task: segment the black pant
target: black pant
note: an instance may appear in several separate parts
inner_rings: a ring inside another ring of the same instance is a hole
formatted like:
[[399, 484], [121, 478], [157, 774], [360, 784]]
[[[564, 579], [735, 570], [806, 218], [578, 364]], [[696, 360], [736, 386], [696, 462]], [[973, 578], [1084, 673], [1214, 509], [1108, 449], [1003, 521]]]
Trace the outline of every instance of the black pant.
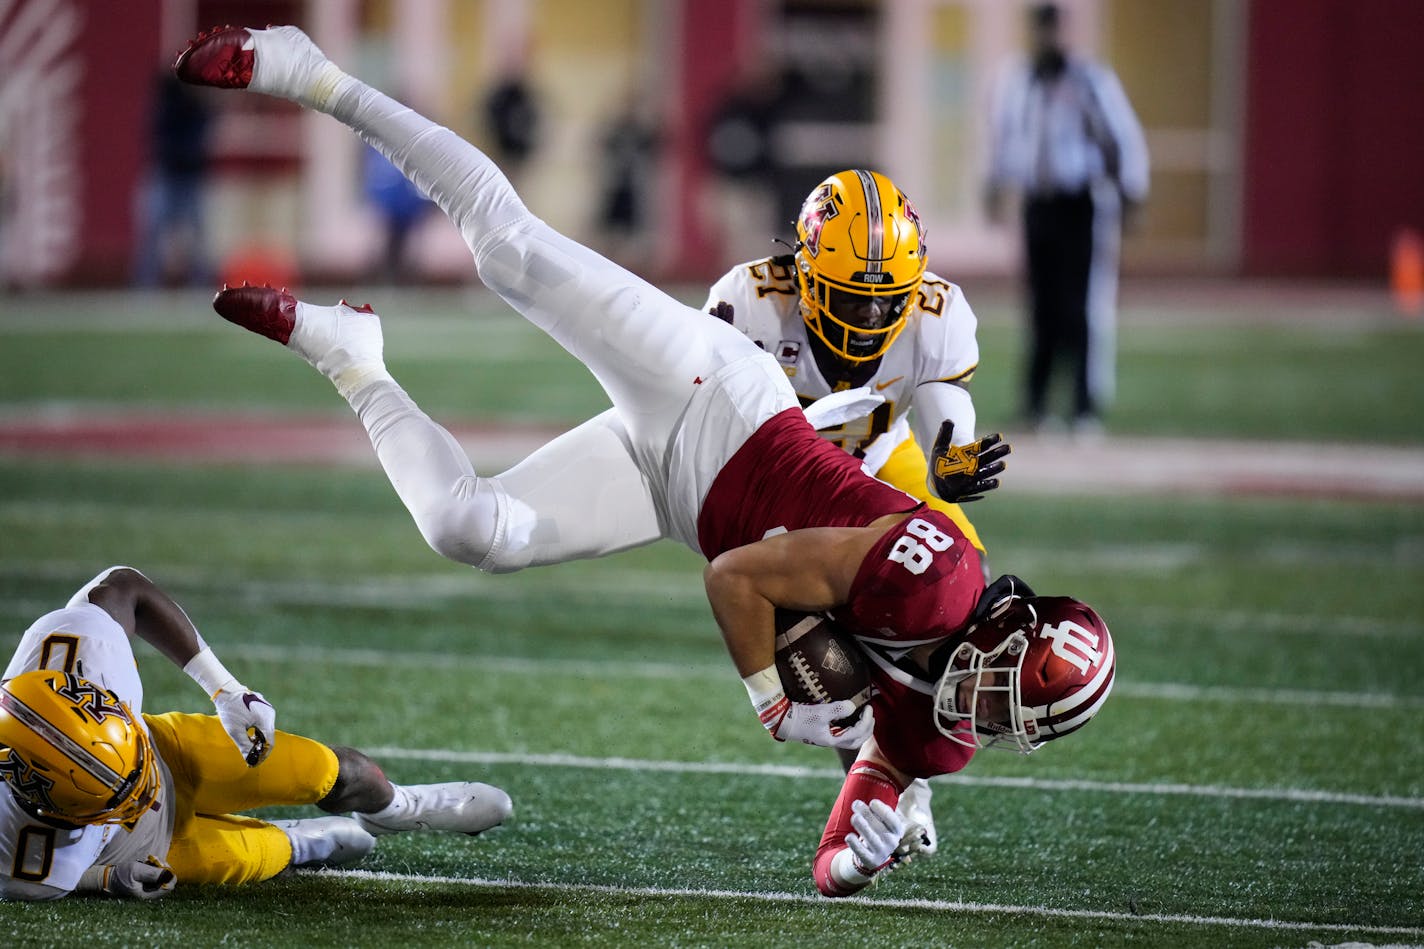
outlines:
[[1073, 373], [1074, 414], [1078, 417], [1094, 417], [1097, 413], [1088, 385], [1088, 325], [1087, 304], [1093, 245], [1093, 204], [1089, 191], [1029, 197], [1025, 202], [1025, 237], [1032, 332], [1026, 368], [1026, 413], [1031, 420], [1044, 416], [1049, 383], [1056, 363], [1066, 359]]

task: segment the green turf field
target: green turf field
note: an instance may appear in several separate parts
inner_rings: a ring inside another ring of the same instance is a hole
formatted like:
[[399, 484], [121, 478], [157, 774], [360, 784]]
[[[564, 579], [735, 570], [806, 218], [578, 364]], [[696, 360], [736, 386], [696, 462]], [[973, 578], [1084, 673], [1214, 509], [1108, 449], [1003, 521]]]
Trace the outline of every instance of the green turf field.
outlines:
[[[490, 578], [442, 560], [424, 546], [379, 471], [96, 463], [0, 456], [0, 650], [102, 566], [121, 561], [142, 568], [177, 596], [235, 673], [275, 702], [282, 727], [373, 752], [401, 782], [479, 778], [505, 787], [516, 803], [510, 823], [479, 838], [387, 837], [358, 873], [299, 874], [239, 892], [184, 887], [153, 905], [77, 899], [50, 905], [0, 905], [7, 945], [645, 945], [1285, 946], [1424, 943], [1424, 505], [1258, 498], [1038, 497], [1001, 492], [972, 511], [999, 570], [1021, 573], [1042, 592], [1072, 592], [1101, 609], [1119, 649], [1119, 686], [1101, 716], [1078, 736], [1025, 758], [985, 752], [960, 776], [935, 782], [941, 854], [897, 871], [852, 902], [815, 897], [809, 863], [840, 778], [830, 751], [772, 743], [753, 719], [701, 595], [696, 557], [669, 543], [594, 562]], [[1339, 328], [1197, 327], [1185, 318], [1142, 322], [1123, 336], [1123, 402], [1113, 430], [1419, 443], [1423, 338], [1416, 327], [1370, 321]], [[286, 354], [190, 307], [167, 302], [115, 317], [92, 298], [8, 306], [0, 321], [0, 410], [10, 415], [93, 406], [347, 410], [316, 375]], [[442, 295], [387, 329], [391, 367], [438, 416], [569, 420], [600, 398], [587, 374], [553, 346], [497, 313], [466, 321]], [[987, 318], [980, 417], [1011, 415], [1013, 326]], [[193, 684], [140, 644], [148, 710], [211, 708]]]
[[[1118, 396], [1107, 425], [1112, 433], [1424, 444], [1424, 323], [1394, 317], [1378, 299], [1362, 294], [1354, 310], [1328, 320], [1313, 315], [1293, 321], [1294, 303], [1217, 306], [1198, 300], [1125, 309], [1122, 318]], [[104, 294], [16, 300], [0, 312], [0, 408], [128, 403], [199, 410], [237, 405], [278, 410], [306, 409], [345, 415], [347, 409], [321, 378], [268, 343], [215, 317], [204, 293], [150, 297]], [[366, 291], [310, 290], [313, 300], [370, 300], [385, 318], [386, 355], [393, 372], [428, 411], [441, 418], [574, 423], [608, 403], [589, 372], [486, 292], [428, 294], [377, 287]], [[1016, 416], [1021, 337], [1016, 304], [1001, 295], [985, 294], [975, 303], [982, 359], [973, 386], [981, 429], [1010, 428]], [[684, 289], [682, 298], [700, 304], [701, 296]]]

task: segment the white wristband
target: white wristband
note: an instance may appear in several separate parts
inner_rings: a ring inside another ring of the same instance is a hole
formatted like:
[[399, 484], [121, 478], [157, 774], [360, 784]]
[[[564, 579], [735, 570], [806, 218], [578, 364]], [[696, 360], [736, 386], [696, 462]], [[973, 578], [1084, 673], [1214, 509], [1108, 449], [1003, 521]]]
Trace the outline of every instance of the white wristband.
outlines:
[[833, 880], [844, 887], [858, 889], [868, 885], [873, 879], [873, 875], [867, 875], [859, 868], [853, 852], [847, 848], [836, 853], [830, 864], [830, 873]]
[[784, 696], [783, 686], [775, 666], [773, 665], [756, 673], [743, 677], [742, 680], [751, 701], [758, 714]]
[[184, 673], [194, 680], [210, 697], [215, 699], [218, 693], [235, 685], [237, 680], [223, 665], [210, 648], [206, 646], [183, 667]]
[[107, 881], [112, 868], [111, 866], [99, 864], [90, 867], [82, 873], [76, 885], [74, 892], [107, 892]]

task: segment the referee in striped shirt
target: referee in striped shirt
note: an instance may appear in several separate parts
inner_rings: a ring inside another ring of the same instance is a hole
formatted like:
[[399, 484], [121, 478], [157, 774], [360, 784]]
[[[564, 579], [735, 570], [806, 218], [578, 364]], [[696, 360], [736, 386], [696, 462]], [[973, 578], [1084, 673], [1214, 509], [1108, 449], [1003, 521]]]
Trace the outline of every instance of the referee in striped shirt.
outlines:
[[1049, 384], [1056, 363], [1065, 362], [1072, 368], [1074, 432], [1087, 433], [1101, 431], [1100, 414], [1113, 396], [1118, 255], [1123, 218], [1147, 197], [1148, 157], [1142, 128], [1114, 73], [1107, 66], [1066, 52], [1060, 40], [1060, 10], [1052, 3], [1031, 8], [1032, 58], [1006, 75], [993, 108], [986, 206], [991, 221], [1002, 220], [1005, 193], [1021, 194], [1032, 331], [1026, 367], [1024, 410], [1027, 424], [1038, 430], [1046, 421]]

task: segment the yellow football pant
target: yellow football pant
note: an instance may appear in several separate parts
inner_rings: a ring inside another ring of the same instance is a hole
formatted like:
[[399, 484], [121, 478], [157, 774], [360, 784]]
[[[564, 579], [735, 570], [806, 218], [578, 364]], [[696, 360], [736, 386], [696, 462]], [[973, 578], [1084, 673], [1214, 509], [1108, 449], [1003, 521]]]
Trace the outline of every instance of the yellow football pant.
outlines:
[[175, 785], [173, 799], [176, 811], [173, 840], [166, 860], [181, 884], [242, 884], [269, 879], [291, 863], [292, 847], [285, 833], [271, 824], [234, 813], [262, 806], [312, 804], [326, 796], [336, 784], [339, 763], [332, 749], [305, 737], [277, 731], [268, 758], [255, 768], [248, 768], [216, 716], [176, 713], [144, 716], [157, 751], [169, 768]]
[[964, 514], [960, 505], [947, 502], [933, 496], [928, 489], [928, 467], [925, 454], [912, 436], [897, 446], [890, 457], [874, 476], [925, 502], [933, 508], [949, 517], [961, 530], [969, 541], [982, 553], [985, 549], [974, 527]]

